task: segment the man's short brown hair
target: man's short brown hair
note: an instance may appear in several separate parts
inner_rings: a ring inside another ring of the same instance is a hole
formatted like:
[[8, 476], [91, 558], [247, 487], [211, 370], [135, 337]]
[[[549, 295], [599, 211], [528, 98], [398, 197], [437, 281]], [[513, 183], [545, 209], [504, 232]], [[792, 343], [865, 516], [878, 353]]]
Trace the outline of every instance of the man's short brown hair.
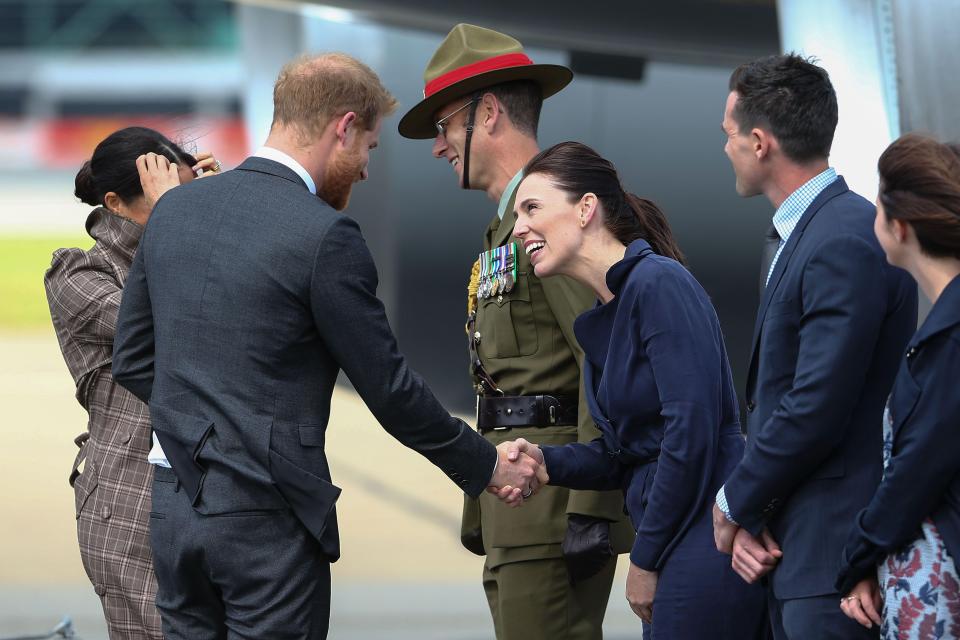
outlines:
[[295, 126], [306, 138], [317, 138], [332, 119], [351, 111], [357, 113], [357, 124], [367, 130], [373, 129], [379, 118], [391, 114], [398, 105], [396, 98], [384, 87], [376, 73], [366, 65], [352, 57], [341, 53], [329, 53], [320, 55], [301, 57], [286, 64], [280, 72], [274, 88], [274, 106], [273, 127], [279, 124]]

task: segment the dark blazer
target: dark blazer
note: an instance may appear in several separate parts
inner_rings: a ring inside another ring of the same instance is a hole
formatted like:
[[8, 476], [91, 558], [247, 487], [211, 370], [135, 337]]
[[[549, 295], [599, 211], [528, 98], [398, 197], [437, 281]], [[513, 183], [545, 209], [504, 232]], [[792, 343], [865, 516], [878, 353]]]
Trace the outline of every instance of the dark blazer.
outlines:
[[833, 594], [841, 549], [854, 516], [868, 501], [881, 476], [881, 416], [902, 352], [915, 326], [917, 295], [914, 281], [903, 271], [889, 266], [873, 232], [875, 206], [849, 190], [841, 177], [820, 193], [802, 216], [780, 255], [760, 303], [755, 329], [747, 385], [747, 448], [743, 459], [725, 483], [725, 493], [733, 518], [755, 535], [767, 524], [785, 552], [771, 579], [775, 597], [782, 599]]
[[585, 352], [584, 376], [587, 402], [603, 436], [593, 442], [543, 448], [551, 483], [578, 489], [622, 489], [637, 535], [631, 554], [632, 563], [647, 570], [659, 570], [688, 527], [708, 510], [714, 495], [743, 451], [735, 393], [720, 326], [709, 297], [692, 275], [676, 261], [654, 254], [645, 240], [637, 240], [628, 247], [624, 259], [609, 270], [606, 281], [615, 299], [581, 315], [575, 323], [575, 333]]
[[847, 593], [859, 580], [876, 571], [877, 563], [919, 535], [920, 523], [931, 517], [953, 559], [960, 559], [960, 409], [957, 382], [960, 378], [960, 276], [948, 285], [911, 341], [896, 378], [888, 405], [893, 434], [892, 454], [881, 483], [866, 509], [857, 516], [843, 551], [843, 559], [837, 586], [840, 593]]
[[469, 495], [477, 496], [489, 482], [497, 457], [493, 447], [461, 421], [450, 416], [400, 354], [378, 297], [376, 269], [356, 223], [314, 197], [294, 171], [274, 161], [253, 157], [236, 170], [185, 185], [165, 193], [152, 213], [127, 281], [115, 338], [113, 372], [116, 380], [149, 405], [154, 431], [197, 512], [210, 514], [290, 507], [320, 543], [323, 553], [333, 561], [340, 555], [334, 504], [341, 490], [331, 483], [324, 447], [332, 391], [340, 370], [344, 371], [378, 420], [390, 434], [437, 465]]

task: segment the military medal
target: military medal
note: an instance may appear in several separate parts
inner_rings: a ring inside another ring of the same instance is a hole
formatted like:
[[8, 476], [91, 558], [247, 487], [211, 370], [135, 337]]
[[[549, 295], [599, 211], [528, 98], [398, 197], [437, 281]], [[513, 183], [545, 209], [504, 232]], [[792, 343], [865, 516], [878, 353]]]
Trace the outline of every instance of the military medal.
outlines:
[[516, 256], [517, 247], [516, 243], [511, 243], [505, 247], [507, 251], [506, 272], [504, 277], [505, 285], [504, 292], [510, 292], [515, 284], [517, 271]]
[[478, 258], [477, 299], [485, 299], [500, 296], [511, 291], [516, 284], [518, 272], [517, 255], [518, 247], [516, 242], [511, 243], [482, 252]]
[[480, 271], [478, 287], [478, 298], [485, 299], [488, 297], [489, 287], [489, 264], [486, 252], [481, 252], [478, 259], [480, 267]]
[[502, 288], [503, 283], [502, 278], [502, 256], [501, 247], [497, 247], [492, 250], [493, 266], [492, 264], [493, 282], [492, 295], [498, 295]]
[[501, 258], [499, 250], [499, 246], [491, 250], [491, 263], [492, 285], [490, 293], [491, 297], [497, 295], [500, 289], [501, 283], [501, 269], [500, 264]]

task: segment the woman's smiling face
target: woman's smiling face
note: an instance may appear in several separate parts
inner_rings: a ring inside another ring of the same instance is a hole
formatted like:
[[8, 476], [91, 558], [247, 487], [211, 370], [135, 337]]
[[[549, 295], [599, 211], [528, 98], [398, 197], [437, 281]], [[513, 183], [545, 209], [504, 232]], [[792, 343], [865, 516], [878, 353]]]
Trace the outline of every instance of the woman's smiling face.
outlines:
[[569, 194], [555, 186], [547, 174], [535, 173], [524, 178], [518, 189], [515, 201], [516, 205], [517, 221], [514, 228], [514, 234], [522, 243], [537, 276], [542, 277], [565, 273], [570, 262], [577, 254], [583, 241], [583, 230], [578, 220], [579, 201], [570, 202]]

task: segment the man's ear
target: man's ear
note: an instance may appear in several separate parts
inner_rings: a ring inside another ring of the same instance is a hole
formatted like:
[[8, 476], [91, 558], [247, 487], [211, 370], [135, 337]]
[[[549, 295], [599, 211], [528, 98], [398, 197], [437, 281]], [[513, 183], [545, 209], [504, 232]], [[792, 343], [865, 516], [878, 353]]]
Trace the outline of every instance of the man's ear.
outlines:
[[781, 145], [773, 135], [773, 134], [766, 130], [756, 126], [750, 133], [751, 140], [753, 144], [753, 152], [758, 161], [769, 158], [771, 153]]
[[485, 128], [489, 132], [493, 132], [504, 113], [501, 104], [494, 94], [488, 92], [483, 95], [478, 105], [475, 120], [475, 126]]
[[337, 138], [341, 147], [349, 147], [356, 132], [357, 113], [350, 111], [343, 115], [337, 120], [335, 129]]
[[774, 143], [774, 139], [769, 132], [761, 128], [755, 128], [751, 130], [751, 142], [754, 154], [758, 161], [762, 160], [768, 156]]

